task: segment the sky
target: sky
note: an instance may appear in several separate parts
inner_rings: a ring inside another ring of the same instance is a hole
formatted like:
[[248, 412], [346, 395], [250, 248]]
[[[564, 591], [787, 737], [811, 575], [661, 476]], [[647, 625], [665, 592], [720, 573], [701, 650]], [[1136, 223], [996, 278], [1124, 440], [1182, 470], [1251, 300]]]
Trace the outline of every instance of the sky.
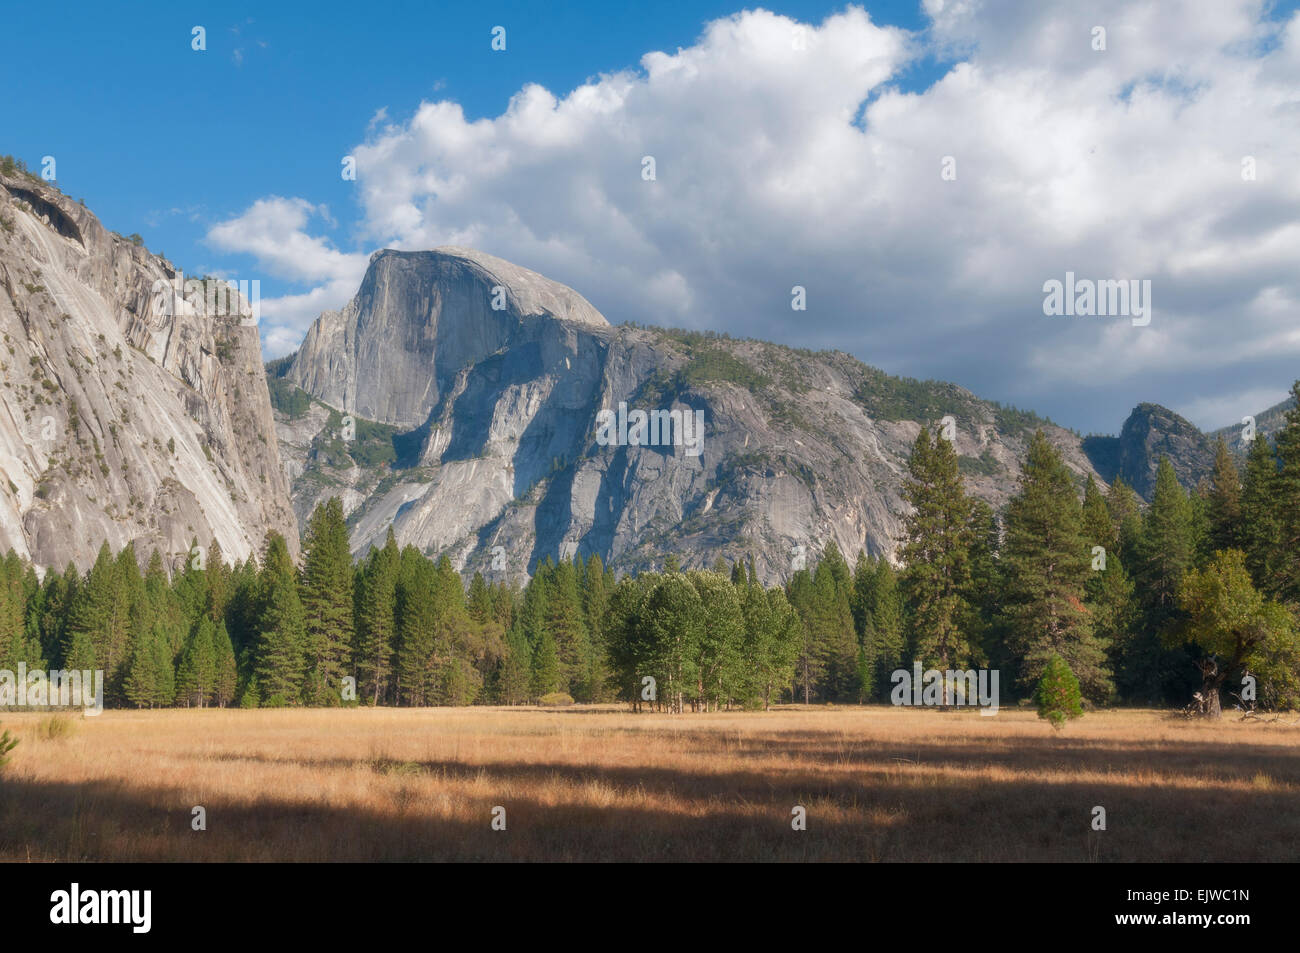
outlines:
[[[1162, 402], [1206, 429], [1231, 424], [1282, 399], [1300, 370], [1300, 0], [1098, 0], [935, 0], [867, 3], [792, 2], [747, 7], [731, 3], [168, 3], [21, 5], [7, 11], [5, 54], [0, 60], [0, 147], [39, 171], [51, 156], [59, 185], [121, 234], [137, 233], [187, 273], [260, 280], [264, 357], [291, 353], [316, 315], [351, 298], [374, 250], [468, 244], [575, 287], [611, 320], [729, 332], [802, 347], [840, 349], [893, 374], [955, 381], [983, 397], [1035, 410], [1082, 432], [1115, 433], [1135, 403]], [[1052, 282], [1126, 281], [1150, 289], [1149, 312], [1100, 315], [1044, 313]], [[798, 286], [807, 310], [791, 308]]]

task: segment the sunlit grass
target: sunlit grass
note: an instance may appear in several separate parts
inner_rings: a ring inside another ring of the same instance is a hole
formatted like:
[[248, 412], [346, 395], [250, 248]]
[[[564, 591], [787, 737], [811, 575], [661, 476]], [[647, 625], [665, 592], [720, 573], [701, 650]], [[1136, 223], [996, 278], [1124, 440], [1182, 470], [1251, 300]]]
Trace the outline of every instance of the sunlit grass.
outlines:
[[[192, 710], [110, 711], [52, 731], [49, 715], [4, 713], [3, 722], [21, 742], [0, 778], [0, 858], [11, 860], [603, 860], [1293, 860], [1300, 844], [1300, 730], [1294, 717], [1271, 723], [1242, 722], [1232, 713], [1215, 725], [1151, 711], [1092, 712], [1057, 734], [1030, 712], [1005, 709], [995, 717], [878, 706], [670, 716], [581, 706], [569, 709]], [[807, 808], [807, 831], [790, 830], [794, 805]], [[1093, 806], [1106, 807], [1107, 831], [1091, 830]], [[207, 831], [190, 829], [195, 805], [206, 809]], [[495, 806], [506, 808], [507, 830], [490, 828]]]

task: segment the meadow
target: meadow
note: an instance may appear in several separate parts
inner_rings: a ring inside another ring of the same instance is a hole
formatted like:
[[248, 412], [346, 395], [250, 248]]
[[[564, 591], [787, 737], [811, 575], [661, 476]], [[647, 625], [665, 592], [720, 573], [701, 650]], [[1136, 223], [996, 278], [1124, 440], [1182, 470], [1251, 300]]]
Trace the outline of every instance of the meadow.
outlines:
[[[1244, 720], [1233, 712], [1216, 724], [1151, 710], [1092, 711], [1056, 734], [1030, 710], [1005, 709], [996, 716], [883, 706], [786, 707], [768, 712], [634, 714], [618, 706], [578, 706], [560, 710], [530, 708], [109, 710], [97, 717], [4, 712], [0, 724], [21, 741], [0, 777], [0, 859], [7, 861], [1058, 861], [1291, 861], [1300, 853], [1300, 718]], [[806, 809], [806, 830], [791, 829], [795, 805]], [[1106, 830], [1092, 829], [1095, 806], [1106, 808]], [[206, 812], [206, 830], [191, 829], [196, 805]], [[505, 830], [492, 829], [496, 807], [504, 808]]]

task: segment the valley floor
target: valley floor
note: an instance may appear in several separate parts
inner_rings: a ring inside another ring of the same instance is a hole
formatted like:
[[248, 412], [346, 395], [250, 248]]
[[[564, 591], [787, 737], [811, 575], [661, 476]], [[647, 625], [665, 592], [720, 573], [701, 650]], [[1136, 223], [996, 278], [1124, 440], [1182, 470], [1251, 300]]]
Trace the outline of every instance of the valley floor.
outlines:
[[[1056, 734], [1030, 711], [1005, 709], [995, 717], [883, 706], [786, 708], [766, 713], [633, 714], [620, 706], [578, 706], [560, 711], [530, 708], [108, 711], [97, 717], [53, 716], [67, 731], [50, 730], [51, 715], [0, 712], [0, 725], [22, 741], [0, 774], [0, 859], [8, 861], [287, 861], [580, 860], [671, 861], [789, 860], [900, 861], [1291, 861], [1300, 853], [1300, 718], [1252, 723], [1231, 712], [1215, 725], [1154, 711], [1093, 711]], [[791, 830], [794, 806], [806, 808], [807, 830]], [[195, 805], [206, 809], [206, 831], [190, 829]], [[492, 830], [493, 808], [505, 807], [506, 831]], [[1092, 830], [1094, 806], [1106, 810], [1106, 831]]]

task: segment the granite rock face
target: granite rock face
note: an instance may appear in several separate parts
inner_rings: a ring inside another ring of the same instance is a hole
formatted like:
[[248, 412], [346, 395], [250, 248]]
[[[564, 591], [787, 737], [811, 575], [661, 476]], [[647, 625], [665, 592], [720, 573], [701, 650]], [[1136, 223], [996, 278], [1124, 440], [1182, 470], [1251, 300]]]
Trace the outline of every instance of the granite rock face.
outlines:
[[[318, 319], [301, 348], [278, 373], [315, 399], [307, 411], [277, 413], [277, 425], [293, 471], [295, 507], [301, 520], [320, 499], [342, 496], [357, 555], [382, 542], [391, 524], [400, 543], [450, 557], [457, 568], [499, 578], [524, 578], [538, 559], [596, 554], [620, 571], [656, 568], [672, 553], [687, 567], [752, 556], [764, 581], [783, 580], [833, 540], [851, 560], [860, 550], [893, 556], [906, 507], [900, 496], [911, 446], [920, 429], [952, 416], [968, 490], [998, 507], [1013, 493], [1028, 439], [1039, 425], [1062, 451], [1080, 486], [1095, 471], [1075, 435], [1038, 418], [980, 400], [959, 386], [892, 378], [843, 353], [799, 351], [763, 342], [649, 328], [613, 327], [576, 292], [492, 257], [462, 248], [426, 252], [378, 252], [353, 302]], [[704, 420], [703, 440], [634, 440], [635, 427], [619, 431], [619, 409]], [[392, 459], [366, 467], [355, 448], [364, 420], [391, 428]]]
[[193, 289], [187, 297], [174, 266], [132, 241], [105, 229], [89, 210], [33, 176], [0, 176], [0, 479], [0, 550], [14, 549], [43, 568], [72, 562], [84, 570], [105, 540], [114, 551], [133, 541], [142, 562], [157, 549], [172, 566], [189, 554], [192, 538], [205, 548], [215, 538], [228, 559], [241, 559], [258, 549], [270, 528], [283, 533], [296, 553], [297, 533], [287, 479], [281, 465], [257, 331], [247, 301]]

